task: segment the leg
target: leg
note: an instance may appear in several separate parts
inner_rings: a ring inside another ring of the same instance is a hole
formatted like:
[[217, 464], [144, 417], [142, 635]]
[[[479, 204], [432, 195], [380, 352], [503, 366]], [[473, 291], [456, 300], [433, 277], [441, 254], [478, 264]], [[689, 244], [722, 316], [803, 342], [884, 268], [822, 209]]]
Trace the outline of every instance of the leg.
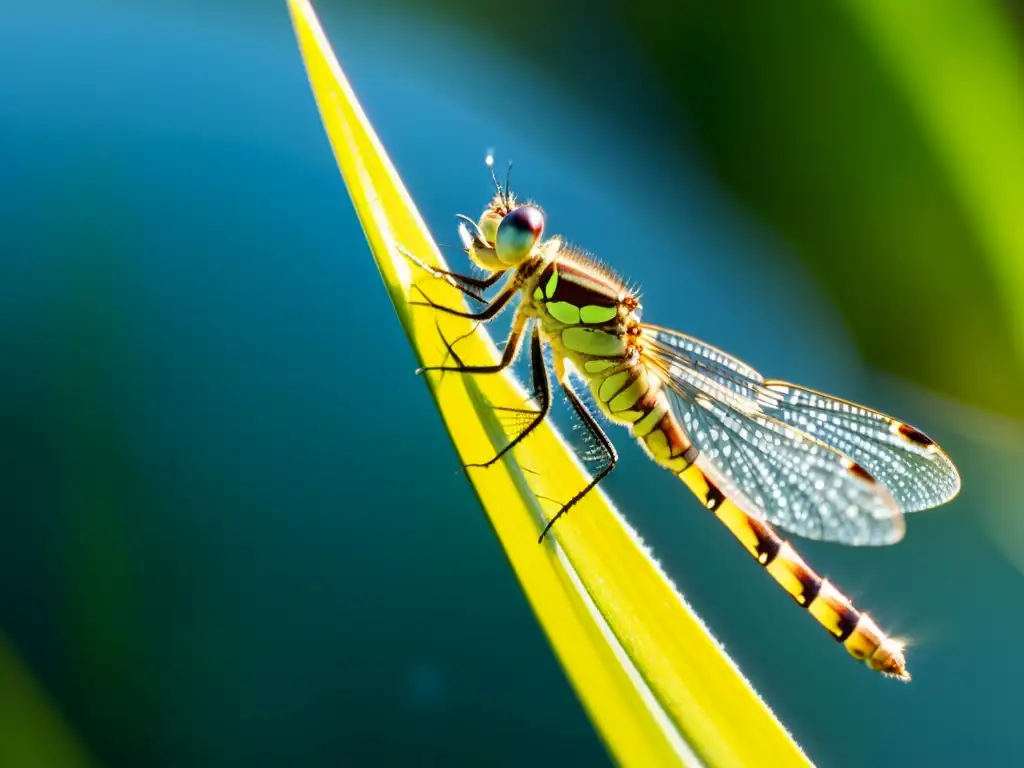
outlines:
[[473, 335], [479, 326], [479, 323], [474, 323], [471, 330], [457, 337], [451, 343], [446, 339], [442, 331], [437, 317], [435, 317], [435, 325], [439, 335], [446, 346], [447, 354], [445, 358], [442, 362], [442, 366], [446, 365], [449, 357], [455, 360], [456, 365], [461, 368], [466, 366], [455, 350], [455, 345], [461, 341]]
[[[466, 366], [461, 364], [461, 360], [455, 355], [456, 360], [459, 364], [455, 366], [431, 366], [420, 368], [417, 373], [436, 370], [478, 374], [488, 374], [500, 372], [509, 366], [516, 359], [520, 346], [522, 334], [528, 319], [527, 315], [521, 312], [517, 312], [501, 360], [498, 364], [483, 366]], [[455, 354], [450, 345], [445, 342], [449, 352]]]
[[447, 276], [473, 287], [481, 289], [485, 289], [495, 284], [505, 273], [505, 271], [495, 272], [485, 278], [478, 278], [441, 269], [431, 269], [438, 276]]
[[[450, 343], [445, 336], [441, 327], [439, 316], [435, 314], [435, 327], [439, 336], [446, 347], [446, 354], [440, 365], [445, 366], [449, 358], [454, 359], [457, 366], [464, 367], [464, 363], [454, 348], [457, 343], [474, 334], [480, 323], [474, 323], [470, 331], [458, 337]], [[445, 373], [443, 370], [438, 381], [443, 381]]]
[[[463, 367], [462, 361], [455, 351], [454, 346], [461, 341], [473, 335], [481, 323], [476, 321], [469, 331], [459, 336], [454, 340], [449, 342], [442, 331], [440, 323], [439, 316], [435, 313], [435, 327], [439, 335], [446, 347], [447, 354], [442, 363], [442, 367], [446, 364], [449, 357], [454, 358], [458, 367]], [[429, 298], [417, 284], [411, 286], [425, 298]]]
[[565, 376], [561, 375], [559, 380], [574, 409], [591, 435], [597, 440], [605, 456], [605, 464], [594, 476], [584, 489], [579, 492], [563, 506], [547, 524], [539, 538], [541, 543], [545, 536], [557, 520], [594, 488], [606, 476], [610, 473], [617, 463], [618, 455], [613, 445], [595, 418], [582, 402], [573, 390]]
[[432, 267], [401, 246], [396, 246], [399, 251], [408, 259], [435, 278], [442, 279], [471, 298], [481, 303], [486, 303], [480, 295], [466, 287], [467, 285], [473, 288], [485, 289], [497, 282], [504, 273], [503, 271], [496, 272], [483, 279], [457, 273], [444, 269]]
[[415, 306], [429, 306], [438, 311], [464, 318], [483, 321], [490, 320], [498, 314], [518, 292], [519, 288], [515, 281], [510, 281], [491, 301], [483, 310], [477, 313], [465, 312], [440, 305], [430, 300], [422, 290], [420, 292], [426, 300], [425, 302], [409, 302]]
[[543, 355], [543, 349], [538, 325], [534, 325], [531, 342], [531, 364], [535, 394], [540, 403], [540, 411], [536, 412], [528, 409], [503, 409], [536, 414], [533, 419], [510, 443], [487, 462], [480, 464], [468, 464], [467, 467], [488, 467], [492, 465], [528, 436], [549, 414], [551, 402], [550, 393], [550, 384]]

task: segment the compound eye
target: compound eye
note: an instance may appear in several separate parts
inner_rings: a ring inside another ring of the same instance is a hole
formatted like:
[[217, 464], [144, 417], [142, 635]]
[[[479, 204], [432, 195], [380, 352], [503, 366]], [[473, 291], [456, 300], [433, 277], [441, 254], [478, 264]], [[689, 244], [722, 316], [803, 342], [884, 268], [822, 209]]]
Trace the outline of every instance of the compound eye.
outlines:
[[495, 248], [499, 259], [505, 264], [516, 265], [526, 258], [542, 234], [545, 222], [543, 213], [534, 206], [526, 205], [514, 209], [503, 218], [497, 229], [495, 243]]

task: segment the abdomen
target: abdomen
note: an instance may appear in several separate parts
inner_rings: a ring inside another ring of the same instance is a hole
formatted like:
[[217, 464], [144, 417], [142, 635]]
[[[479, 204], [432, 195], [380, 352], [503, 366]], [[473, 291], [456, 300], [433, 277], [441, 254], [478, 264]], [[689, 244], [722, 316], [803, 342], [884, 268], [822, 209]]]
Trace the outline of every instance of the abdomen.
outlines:
[[597, 404], [609, 419], [620, 424], [629, 425], [633, 435], [652, 458], [659, 464], [676, 472], [682, 471], [696, 456], [696, 450], [674, 417], [660, 378], [651, 372], [644, 363], [610, 369], [604, 372], [584, 374]]
[[909, 679], [900, 643], [883, 633], [868, 615], [862, 613], [828, 581], [813, 571], [787, 541], [782, 540], [766, 522], [751, 516], [740, 508], [719, 489], [697, 461], [699, 454], [673, 413], [659, 379], [642, 363], [587, 376], [591, 391], [602, 410], [613, 421], [631, 425], [632, 433], [655, 461], [676, 473], [784, 589], [843, 645], [850, 654], [872, 668], [905, 680]]

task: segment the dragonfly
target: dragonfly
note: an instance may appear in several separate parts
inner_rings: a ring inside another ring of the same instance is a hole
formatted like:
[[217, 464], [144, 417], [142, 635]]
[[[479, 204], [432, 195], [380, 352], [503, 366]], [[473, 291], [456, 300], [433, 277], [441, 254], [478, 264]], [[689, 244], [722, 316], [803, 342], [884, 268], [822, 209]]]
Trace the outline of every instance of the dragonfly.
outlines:
[[[569, 378], [573, 373], [586, 384], [598, 411], [612, 424], [626, 427], [651, 459], [676, 475], [726, 527], [774, 580], [857, 660], [887, 676], [909, 681], [903, 642], [883, 631], [867, 613], [861, 611], [829, 580], [818, 575], [774, 528], [808, 538], [858, 546], [890, 545], [899, 541], [905, 533], [904, 515], [947, 503], [960, 491], [960, 474], [946, 453], [922, 431], [876, 410], [784, 381], [764, 378], [758, 371], [716, 347], [669, 328], [642, 322], [639, 297], [610, 269], [556, 235], [545, 239], [546, 214], [533, 202], [520, 202], [496, 177], [489, 157], [495, 193], [477, 221], [460, 214], [459, 236], [469, 259], [487, 274], [484, 278], [430, 267], [409, 253], [405, 255], [481, 304], [479, 311], [465, 311], [433, 302], [424, 292], [422, 304], [441, 312], [481, 322], [491, 321], [520, 297], [500, 362], [490, 365], [466, 365], [445, 340], [452, 363], [420, 369], [468, 374], [493, 374], [513, 365], [529, 332], [531, 372], [537, 408], [522, 429], [484, 467], [501, 459], [550, 415], [553, 391], [543, 351], [550, 347], [553, 375], [598, 450], [598, 464], [589, 482], [551, 517], [539, 538], [613, 470], [619, 457], [614, 445]], [[504, 279], [499, 291], [487, 300], [482, 293]]]

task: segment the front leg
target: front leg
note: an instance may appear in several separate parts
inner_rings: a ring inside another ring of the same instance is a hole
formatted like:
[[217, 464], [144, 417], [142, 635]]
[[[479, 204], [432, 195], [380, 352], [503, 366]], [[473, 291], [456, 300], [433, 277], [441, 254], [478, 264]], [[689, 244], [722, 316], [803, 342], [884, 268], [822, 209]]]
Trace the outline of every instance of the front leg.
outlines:
[[429, 306], [440, 312], [468, 319], [486, 322], [499, 314], [513, 297], [518, 293], [519, 286], [514, 277], [491, 301], [481, 312], [465, 312], [435, 303], [421, 289], [420, 292], [426, 300], [425, 302], [409, 302], [414, 306]]
[[480, 303], [486, 303], [486, 299], [470, 288], [485, 289], [495, 284], [505, 272], [501, 271], [493, 273], [485, 278], [479, 278], [472, 276], [460, 274], [449, 270], [431, 266], [400, 245], [396, 245], [397, 250], [410, 261], [437, 279], [442, 279], [450, 285], [457, 289], [470, 298]]
[[617, 451], [595, 417], [575, 392], [564, 371], [559, 370], [559, 380], [564, 392], [589, 434], [595, 438], [602, 453], [602, 464], [587, 485], [560, 508], [556, 514], [548, 521], [537, 541], [542, 542], [556, 521], [565, 514], [597, 486], [599, 482], [613, 470], [618, 460]]
[[489, 467], [495, 463], [522, 441], [540, 425], [549, 414], [551, 406], [550, 386], [543, 354], [543, 348], [539, 325], [535, 324], [533, 328], [531, 348], [531, 366], [535, 396], [540, 406], [540, 411], [525, 411], [533, 414], [533, 418], [527, 426], [489, 461], [477, 464], [467, 464], [466, 467]]
[[[427, 371], [449, 371], [462, 373], [489, 374], [500, 372], [511, 365], [517, 357], [521, 344], [522, 335], [529, 318], [521, 309], [516, 314], [513, 320], [512, 328], [504, 349], [501, 361], [497, 364], [482, 366], [470, 366], [462, 365], [460, 360], [456, 356], [456, 360], [461, 364], [454, 366], [430, 366], [417, 369], [418, 374]], [[449, 345], [449, 353], [452, 351]]]

